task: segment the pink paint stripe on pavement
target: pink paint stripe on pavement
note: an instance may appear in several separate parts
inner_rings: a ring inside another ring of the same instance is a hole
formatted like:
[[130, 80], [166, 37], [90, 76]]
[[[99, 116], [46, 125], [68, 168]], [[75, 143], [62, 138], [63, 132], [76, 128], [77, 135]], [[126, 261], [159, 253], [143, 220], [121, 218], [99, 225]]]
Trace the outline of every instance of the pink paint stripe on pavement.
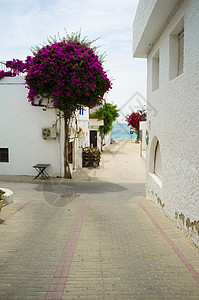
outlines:
[[84, 217], [86, 211], [87, 203], [83, 202], [80, 207], [79, 211], [75, 220], [73, 224], [73, 226], [69, 236], [67, 240], [63, 251], [54, 274], [49, 288], [46, 295], [45, 299], [52, 300], [61, 300], [63, 296], [64, 291], [69, 274], [70, 269], [72, 262], [75, 250], [78, 240]]
[[151, 215], [145, 207], [140, 203], [139, 204], [144, 211], [151, 220], [155, 226], [160, 232], [161, 234], [168, 243], [173, 250], [177, 255], [183, 263], [185, 266], [190, 272], [197, 282], [199, 283], [199, 274], [186, 258], [182, 253], [172, 241], [165, 232], [160, 226], [157, 222]]
[[22, 206], [16, 210], [6, 217], [2, 219], [2, 221], [6, 221], [7, 220], [23, 209], [23, 208], [32, 202], [34, 200], [30, 200], [27, 202]]

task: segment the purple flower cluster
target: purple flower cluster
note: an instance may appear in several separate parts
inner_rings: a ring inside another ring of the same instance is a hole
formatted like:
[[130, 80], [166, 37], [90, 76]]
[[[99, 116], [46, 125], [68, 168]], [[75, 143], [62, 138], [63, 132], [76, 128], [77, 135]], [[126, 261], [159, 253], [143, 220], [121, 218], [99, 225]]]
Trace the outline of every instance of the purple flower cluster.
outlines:
[[0, 80], [5, 77], [13, 77], [19, 75], [21, 73], [27, 72], [28, 70], [29, 64], [29, 60], [31, 59], [30, 55], [29, 57], [28, 56], [25, 63], [22, 61], [17, 59], [13, 59], [13, 61], [8, 61], [5, 63], [6, 67], [11, 69], [11, 71], [3, 71], [5, 70], [0, 71]]
[[1, 72], [0, 70], [0, 80], [4, 78], [5, 77], [13, 77], [17, 75], [15, 74], [11, 71], [6, 71], [2, 70]]
[[20, 74], [18, 73], [22, 73], [27, 72], [29, 65], [29, 61], [31, 58], [32, 57], [28, 56], [25, 63], [22, 61], [17, 59], [13, 59], [13, 61], [7, 61], [6, 63], [6, 67], [12, 69], [13, 74], [18, 75]]
[[92, 49], [83, 46], [77, 42], [72, 42], [68, 43], [64, 41], [58, 43], [46, 46], [39, 50], [29, 62], [29, 69], [26, 78], [27, 87], [29, 88], [29, 101], [33, 104], [37, 95], [44, 97], [49, 97], [53, 99], [53, 106], [65, 111], [66, 110], [72, 111], [81, 106], [85, 105], [91, 107], [100, 103], [103, 98], [105, 92], [111, 88], [111, 83], [103, 69], [102, 65]]
[[106, 74], [98, 57], [91, 48], [84, 46], [78, 42], [68, 42], [65, 41], [45, 46], [37, 52], [34, 53], [33, 57], [28, 56], [25, 62], [17, 60], [10, 61], [6, 63], [6, 66], [11, 68], [14, 74], [19, 74], [19, 72], [26, 72], [25, 78], [26, 82], [26, 87], [29, 89], [28, 98], [32, 105], [40, 98], [40, 103], [44, 99], [48, 98], [53, 102], [53, 106], [65, 112], [73, 112], [80, 107], [85, 106], [92, 107], [101, 104], [104, 95], [111, 87], [111, 83]]

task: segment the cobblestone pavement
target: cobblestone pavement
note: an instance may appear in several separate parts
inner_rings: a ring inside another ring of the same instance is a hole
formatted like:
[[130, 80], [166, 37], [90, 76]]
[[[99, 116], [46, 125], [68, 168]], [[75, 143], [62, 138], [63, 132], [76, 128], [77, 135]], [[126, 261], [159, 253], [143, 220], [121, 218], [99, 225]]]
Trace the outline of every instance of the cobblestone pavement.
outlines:
[[150, 201], [145, 198], [144, 177], [145, 161], [139, 158], [139, 145], [130, 142], [118, 142], [112, 145], [103, 154], [101, 167], [96, 169], [86, 169], [76, 172], [72, 180], [60, 179], [52, 179], [46, 182], [40, 179], [33, 182], [31, 177], [25, 176], [0, 176], [0, 186], [14, 190], [14, 203], [4, 207], [0, 214], [0, 299], [5, 300], [13, 299], [28, 300], [61, 299], [66, 300], [79, 299], [92, 300], [97, 299], [101, 300], [148, 299], [173, 299], [199, 300], [199, 251], [169, 219]]

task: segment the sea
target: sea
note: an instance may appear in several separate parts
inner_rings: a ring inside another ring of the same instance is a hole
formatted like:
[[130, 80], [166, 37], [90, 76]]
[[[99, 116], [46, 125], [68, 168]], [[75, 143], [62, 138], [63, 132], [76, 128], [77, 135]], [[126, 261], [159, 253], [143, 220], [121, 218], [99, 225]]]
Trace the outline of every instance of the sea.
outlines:
[[112, 126], [112, 139], [115, 140], [135, 140], [137, 139], [137, 135], [136, 133], [130, 134], [130, 126], [127, 125], [127, 123], [119, 123]]

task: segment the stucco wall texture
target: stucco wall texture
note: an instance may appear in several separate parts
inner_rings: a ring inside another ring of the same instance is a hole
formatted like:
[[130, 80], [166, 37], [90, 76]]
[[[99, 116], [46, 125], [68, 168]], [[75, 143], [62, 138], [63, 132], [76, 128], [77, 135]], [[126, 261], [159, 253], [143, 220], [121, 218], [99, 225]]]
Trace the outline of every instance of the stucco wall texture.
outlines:
[[148, 1], [144, 0], [140, 0], [138, 4], [137, 10], [134, 21], [133, 32], [133, 48], [135, 49], [137, 46], [140, 40], [140, 36], [142, 35], [149, 20], [149, 16], [150, 16], [152, 12], [157, 0], [152, 0]]
[[[154, 47], [148, 55], [148, 92], [148, 121], [151, 125], [147, 155], [146, 190], [147, 196], [155, 202], [193, 241], [199, 247], [199, 123], [198, 119], [199, 109], [199, 39], [198, 31], [199, 25], [199, 0], [185, 0], [172, 18]], [[177, 24], [184, 16], [184, 66], [183, 73], [171, 80], [169, 74], [171, 50], [169, 52], [170, 35]], [[159, 140], [162, 164], [162, 182], [158, 177], [153, 175], [154, 143], [155, 139]], [[159, 49], [159, 88], [152, 92], [152, 59]]]
[[[56, 111], [51, 109], [44, 110], [40, 107], [34, 107], [28, 102], [27, 97], [28, 90], [25, 87], [24, 76], [9, 78], [2, 79], [0, 85], [0, 101], [1, 105], [0, 112], [0, 148], [9, 148], [9, 162], [0, 162], [0, 174], [7, 175], [37, 175], [37, 171], [32, 166], [38, 163], [51, 164], [47, 171], [52, 176], [58, 176], [63, 175], [63, 163], [62, 159], [63, 147], [59, 142], [59, 139], [54, 140], [44, 140], [42, 137], [42, 127], [52, 127], [52, 123], [56, 121]], [[63, 140], [63, 135], [59, 137]]]

